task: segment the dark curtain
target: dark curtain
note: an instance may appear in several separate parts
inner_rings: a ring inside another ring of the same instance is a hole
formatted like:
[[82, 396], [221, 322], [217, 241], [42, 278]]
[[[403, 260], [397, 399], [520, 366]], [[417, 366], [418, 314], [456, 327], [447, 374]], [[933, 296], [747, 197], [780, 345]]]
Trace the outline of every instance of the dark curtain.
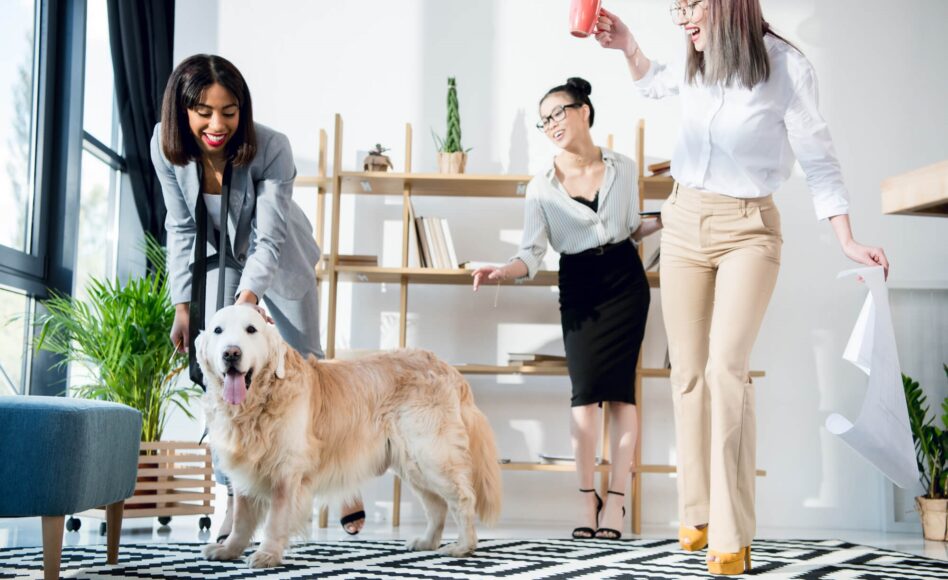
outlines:
[[137, 210], [144, 231], [151, 234], [163, 244], [165, 240], [164, 225], [166, 210], [159, 185], [150, 158], [150, 142], [155, 125], [160, 119], [161, 98], [173, 66], [174, 0], [108, 0], [108, 15], [116, 94], [125, 148], [127, 167]]

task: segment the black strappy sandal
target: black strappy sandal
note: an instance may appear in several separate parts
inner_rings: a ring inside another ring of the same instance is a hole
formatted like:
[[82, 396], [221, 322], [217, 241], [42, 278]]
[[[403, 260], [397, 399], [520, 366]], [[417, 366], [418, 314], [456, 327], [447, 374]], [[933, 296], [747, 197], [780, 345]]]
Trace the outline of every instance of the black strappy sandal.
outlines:
[[[572, 538], [577, 539], [594, 539], [596, 531], [589, 527], [584, 526], [575, 528], [572, 532]], [[580, 492], [585, 493], [594, 492], [597, 501], [596, 518], [596, 524], [598, 528], [599, 516], [603, 506], [603, 502], [594, 489], [579, 489]]]
[[[621, 539], [622, 535], [621, 531], [610, 528], [600, 528], [596, 530], [594, 537], [599, 539], [616, 540]], [[624, 497], [624, 493], [617, 492], [610, 490], [606, 493]], [[622, 517], [624, 518], [626, 512], [624, 504], [622, 507]]]
[[360, 529], [356, 529], [355, 531], [350, 531], [347, 527], [348, 524], [355, 522], [359, 520], [363, 520], [366, 518], [366, 514], [364, 510], [358, 510], [343, 517], [339, 520], [342, 527], [345, 532], [350, 535], [355, 535], [359, 533]]

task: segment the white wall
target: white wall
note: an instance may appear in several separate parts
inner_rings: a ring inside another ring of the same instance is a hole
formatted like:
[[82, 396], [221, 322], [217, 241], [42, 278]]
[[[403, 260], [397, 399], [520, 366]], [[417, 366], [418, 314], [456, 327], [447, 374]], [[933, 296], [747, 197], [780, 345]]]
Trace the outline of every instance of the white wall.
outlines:
[[[343, 167], [355, 167], [356, 153], [379, 141], [390, 147], [396, 171], [403, 170], [405, 122], [412, 123], [414, 171], [435, 170], [431, 129], [444, 132], [445, 77], [457, 76], [464, 145], [472, 148], [468, 172], [536, 172], [554, 151], [534, 127], [537, 100], [548, 88], [578, 74], [592, 82], [597, 115], [594, 136], [600, 144], [613, 132], [619, 152], [634, 153], [634, 121], [646, 118], [648, 157], [668, 158], [678, 125], [678, 102], [648, 102], [635, 95], [621, 55], [567, 35], [567, 0], [294, 1], [177, 1], [175, 60], [196, 52], [215, 52], [232, 60], [246, 76], [253, 93], [256, 119], [290, 135], [301, 175], [315, 172], [318, 129], [332, 130], [334, 112], [344, 117]], [[893, 285], [948, 287], [948, 253], [944, 223], [938, 219], [882, 216], [878, 188], [882, 178], [947, 158], [948, 90], [941, 29], [948, 20], [948, 3], [937, 0], [886, 2], [879, 0], [761, 0], [767, 18], [810, 57], [821, 79], [822, 109], [830, 123], [851, 195], [856, 239], [884, 246], [892, 262]], [[759, 466], [769, 472], [757, 485], [760, 526], [880, 529], [887, 519], [884, 482], [880, 475], [821, 427], [829, 411], [857, 416], [866, 380], [839, 358], [865, 292], [855, 283], [836, 282], [834, 274], [850, 265], [841, 254], [828, 225], [816, 222], [802, 175], [798, 170], [776, 196], [783, 215], [785, 242], [781, 277], [751, 363], [769, 374], [758, 382]], [[410, 344], [432, 349], [451, 362], [502, 361], [507, 350], [561, 350], [556, 294], [548, 289], [503, 288], [496, 309], [493, 289], [472, 296], [467, 288], [412, 287]], [[491, 419], [504, 457], [532, 460], [537, 452], [569, 453], [567, 380], [494, 377], [472, 379], [478, 403]], [[502, 260], [512, 253], [522, 222], [520, 201], [418, 199], [415, 212], [449, 219], [460, 259]], [[573, 475], [506, 473], [505, 521], [545, 519], [560, 527], [577, 516]], [[360, 285], [343, 288], [340, 347], [376, 348], [392, 346], [392, 313], [398, 312], [398, 288]], [[350, 197], [344, 203], [343, 251], [391, 255], [401, 249], [383, 246], [383, 231], [401, 219], [401, 203]], [[667, 15], [667, 0], [612, 0], [606, 6], [630, 22], [647, 54], [665, 60], [676, 57], [683, 42]], [[674, 462], [672, 418], [667, 380], [646, 381], [644, 461]], [[675, 480], [664, 476], [645, 476], [645, 522], [665, 524], [675, 521]], [[928, 367], [945, 357], [946, 309], [941, 306], [933, 333], [941, 339], [907, 345], [927, 368], [904, 368], [910, 374], [939, 377]], [[646, 346], [646, 363], [660, 365], [664, 349], [656, 291]], [[387, 516], [390, 498], [388, 480], [366, 487], [370, 518]], [[313, 214], [312, 192], [300, 188], [296, 199]], [[420, 517], [414, 502], [402, 512], [408, 520]], [[944, 382], [928, 387], [944, 394]]]

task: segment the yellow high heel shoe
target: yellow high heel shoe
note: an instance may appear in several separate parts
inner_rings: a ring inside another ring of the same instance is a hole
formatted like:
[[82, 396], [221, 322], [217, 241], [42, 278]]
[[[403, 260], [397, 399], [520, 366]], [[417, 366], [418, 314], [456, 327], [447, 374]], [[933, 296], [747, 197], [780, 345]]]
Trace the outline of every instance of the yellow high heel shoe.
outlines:
[[704, 549], [708, 543], [708, 528], [706, 524], [703, 528], [699, 529], [684, 526], [680, 526], [678, 536], [680, 545], [683, 550], [690, 551], [696, 551]]
[[712, 562], [707, 562], [709, 573], [717, 575], [739, 575], [751, 570], [751, 546], [746, 546], [736, 553], [718, 552], [710, 549], [708, 553], [709, 557], [713, 557], [717, 560]]

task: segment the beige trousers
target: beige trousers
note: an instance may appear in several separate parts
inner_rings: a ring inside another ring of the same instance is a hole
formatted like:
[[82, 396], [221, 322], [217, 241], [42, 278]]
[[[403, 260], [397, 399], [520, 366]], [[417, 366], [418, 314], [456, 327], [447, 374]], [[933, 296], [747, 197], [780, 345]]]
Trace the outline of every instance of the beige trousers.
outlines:
[[754, 389], [749, 373], [749, 357], [776, 282], [782, 242], [779, 213], [771, 197], [744, 200], [713, 193], [701, 192], [676, 185], [672, 194], [662, 207], [663, 228], [660, 267], [662, 309], [668, 337], [677, 444], [677, 475], [680, 523], [691, 526], [709, 524], [709, 548], [732, 553], [750, 544], [756, 532], [755, 507], [756, 435]]

